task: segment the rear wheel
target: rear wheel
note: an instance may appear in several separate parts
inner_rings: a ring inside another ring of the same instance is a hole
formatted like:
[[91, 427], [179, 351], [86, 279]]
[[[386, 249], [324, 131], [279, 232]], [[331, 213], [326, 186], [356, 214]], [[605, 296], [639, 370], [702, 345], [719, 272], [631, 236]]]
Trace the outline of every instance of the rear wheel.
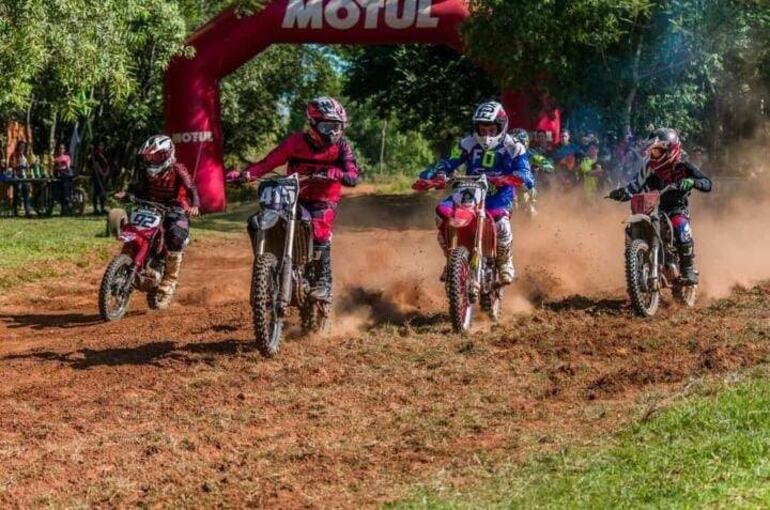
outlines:
[[133, 272], [133, 260], [127, 254], [120, 254], [111, 261], [106, 270], [102, 280], [99, 292], [99, 309], [102, 319], [106, 321], [115, 321], [121, 319], [127, 311], [133, 289], [131, 279]]
[[460, 333], [467, 332], [470, 328], [472, 320], [472, 307], [469, 300], [469, 279], [470, 275], [469, 260], [469, 255], [467, 249], [463, 247], [459, 247], [450, 252], [447, 268], [447, 290], [449, 301], [449, 312], [450, 318], [454, 331]]
[[633, 239], [626, 249], [626, 271], [627, 289], [633, 308], [637, 314], [643, 317], [652, 317], [657, 313], [660, 299], [660, 291], [652, 288], [650, 277], [652, 273], [652, 265], [650, 248], [646, 241], [639, 239]]
[[71, 202], [72, 210], [74, 214], [81, 216], [85, 215], [85, 211], [87, 200], [87, 195], [85, 190], [81, 187], [75, 187], [73, 191]]
[[300, 314], [302, 329], [305, 334], [319, 333], [323, 333], [327, 331], [330, 323], [330, 318], [331, 304], [314, 301], [307, 298], [300, 308]]
[[41, 183], [35, 196], [34, 210], [40, 216], [48, 217], [52, 215], [54, 205], [51, 186], [47, 183]]
[[676, 301], [681, 304], [687, 307], [694, 307], [697, 299], [697, 285], [688, 286], [678, 285], [678, 284], [673, 287], [673, 294]]
[[266, 357], [272, 357], [277, 353], [281, 339], [282, 329], [282, 320], [279, 316], [278, 310], [280, 287], [278, 283], [279, 278], [277, 260], [274, 255], [268, 253], [257, 256], [254, 261], [251, 286], [251, 303], [255, 336], [257, 347], [261, 354]]
[[488, 315], [493, 323], [498, 323], [501, 317], [502, 303], [502, 296], [500, 290], [496, 290], [481, 296], [481, 304], [482, 308]]

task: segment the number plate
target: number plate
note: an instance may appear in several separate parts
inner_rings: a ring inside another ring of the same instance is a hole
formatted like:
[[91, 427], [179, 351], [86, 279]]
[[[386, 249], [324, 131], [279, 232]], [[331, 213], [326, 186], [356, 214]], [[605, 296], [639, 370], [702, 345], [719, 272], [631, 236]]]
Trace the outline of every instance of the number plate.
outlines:
[[143, 209], [139, 209], [131, 213], [130, 224], [139, 229], [150, 229], [159, 227], [162, 219], [161, 215], [151, 210]]
[[293, 205], [297, 198], [296, 190], [288, 186], [266, 186], [262, 189], [259, 201], [264, 206], [275, 208], [288, 207], [293, 206]]
[[484, 195], [483, 190], [476, 186], [472, 186], [456, 185], [453, 190], [452, 198], [455, 204], [468, 206], [469, 205], [476, 205], [483, 199]]

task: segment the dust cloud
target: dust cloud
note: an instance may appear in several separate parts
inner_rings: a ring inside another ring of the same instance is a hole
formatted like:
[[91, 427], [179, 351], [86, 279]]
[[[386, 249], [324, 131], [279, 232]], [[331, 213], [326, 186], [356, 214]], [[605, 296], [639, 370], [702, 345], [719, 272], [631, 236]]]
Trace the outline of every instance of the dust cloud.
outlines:
[[[628, 205], [601, 199], [589, 200], [577, 189], [572, 193], [556, 196], [545, 193], [538, 205], [540, 214], [533, 219], [518, 212], [514, 216], [514, 256], [518, 277], [517, 282], [505, 292], [504, 307], [507, 313], [520, 314], [531, 313], [544, 303], [574, 295], [620, 297], [625, 295], [623, 262], [624, 242], [624, 220], [629, 214]], [[445, 261], [436, 241], [435, 229], [425, 228], [422, 221], [420, 229], [387, 229], [361, 230], [341, 233], [335, 241], [335, 286], [338, 303], [336, 313], [348, 328], [363, 328], [384, 322], [404, 323], [412, 319], [445, 312], [446, 302], [443, 286], [438, 280]], [[714, 192], [708, 195], [695, 193], [691, 210], [693, 228], [696, 239], [696, 258], [701, 274], [701, 299], [705, 301], [727, 295], [736, 285], [749, 286], [770, 276], [770, 266], [767, 255], [770, 251], [770, 237], [765, 223], [770, 214], [770, 193], [758, 189], [749, 182], [716, 179]], [[433, 210], [421, 204], [422, 214], [432, 217]]]

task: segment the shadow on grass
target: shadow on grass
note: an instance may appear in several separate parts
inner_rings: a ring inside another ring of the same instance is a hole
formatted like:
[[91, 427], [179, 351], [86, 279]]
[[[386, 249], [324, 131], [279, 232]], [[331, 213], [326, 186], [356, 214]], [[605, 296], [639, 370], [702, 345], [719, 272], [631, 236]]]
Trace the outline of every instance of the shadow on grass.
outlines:
[[180, 345], [172, 341], [158, 342], [123, 348], [93, 349], [86, 348], [65, 353], [46, 351], [7, 355], [0, 359], [4, 361], [35, 360], [57, 362], [67, 365], [77, 370], [83, 370], [103, 366], [139, 366], [146, 365], [160, 367], [163, 360], [173, 360], [191, 364], [202, 361], [198, 356], [210, 354], [217, 355], [232, 355], [242, 352], [253, 350], [252, 344], [235, 340], [225, 340], [216, 342], [203, 342]]

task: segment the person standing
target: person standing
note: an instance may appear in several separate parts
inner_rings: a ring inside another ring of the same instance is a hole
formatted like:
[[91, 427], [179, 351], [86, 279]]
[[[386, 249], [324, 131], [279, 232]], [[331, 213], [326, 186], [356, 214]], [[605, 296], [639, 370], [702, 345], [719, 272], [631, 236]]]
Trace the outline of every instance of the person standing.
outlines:
[[108, 158], [105, 153], [105, 144], [100, 141], [94, 145], [92, 157], [92, 176], [91, 180], [92, 188], [92, 192], [93, 214], [98, 215], [106, 214], [105, 204], [111, 181], [111, 170]]
[[66, 148], [64, 144], [59, 144], [54, 159], [54, 177], [59, 179], [59, 197], [61, 204], [61, 212], [62, 216], [71, 214], [71, 203], [74, 177], [74, 173], [70, 156], [66, 153]]
[[22, 201], [26, 217], [31, 216], [30, 207], [30, 191], [29, 184], [24, 180], [28, 178], [29, 168], [29, 163], [26, 156], [27, 144], [25, 141], [19, 141], [16, 145], [15, 149], [10, 158], [9, 166], [11, 167], [14, 182], [13, 187], [13, 215], [18, 216], [19, 201]]

